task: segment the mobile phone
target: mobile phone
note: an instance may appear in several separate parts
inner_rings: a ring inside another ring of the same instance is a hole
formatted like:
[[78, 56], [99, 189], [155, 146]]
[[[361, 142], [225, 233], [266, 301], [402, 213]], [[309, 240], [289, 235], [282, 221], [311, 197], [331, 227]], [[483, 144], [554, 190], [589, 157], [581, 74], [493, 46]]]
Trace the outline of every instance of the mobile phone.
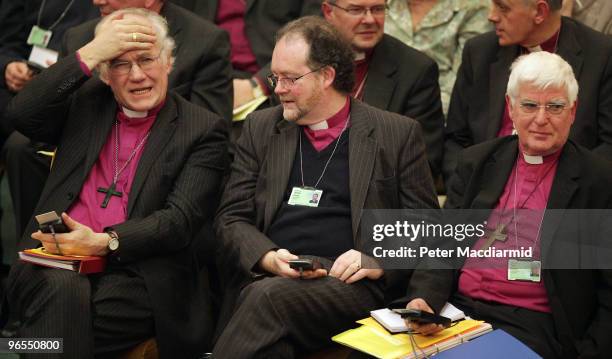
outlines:
[[288, 262], [290, 266], [290, 268], [297, 270], [314, 270], [322, 268], [321, 267], [321, 263], [316, 260], [309, 259], [305, 258], [304, 259], [300, 258], [301, 259], [289, 260]]
[[442, 325], [446, 328], [450, 327], [451, 323], [451, 319], [446, 317], [415, 309], [392, 309], [392, 311], [398, 314], [403, 318], [416, 322], [420, 324], [428, 324], [430, 323]]
[[68, 232], [68, 229], [60, 218], [55, 211], [45, 213], [35, 216], [35, 218], [39, 225], [39, 229], [44, 233], [52, 233], [51, 227], [53, 228], [53, 232], [58, 233], [64, 233]]

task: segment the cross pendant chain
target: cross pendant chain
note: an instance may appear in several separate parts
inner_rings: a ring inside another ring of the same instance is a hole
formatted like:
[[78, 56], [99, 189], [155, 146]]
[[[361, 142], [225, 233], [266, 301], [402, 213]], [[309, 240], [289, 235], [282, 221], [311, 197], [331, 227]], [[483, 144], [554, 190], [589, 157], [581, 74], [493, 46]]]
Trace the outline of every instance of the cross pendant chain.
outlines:
[[96, 191], [106, 194], [100, 208], [106, 208], [112, 196], [122, 197], [123, 193], [120, 191], [116, 191], [116, 186], [120, 175], [132, 160], [144, 144], [151, 133], [150, 129], [134, 149], [133, 149], [125, 163], [119, 169], [119, 153], [120, 149], [119, 132], [119, 123], [117, 119], [115, 119], [114, 154], [114, 160], [113, 164], [114, 174], [112, 183], [108, 188], [100, 187]]
[[506, 227], [507, 226], [501, 223], [497, 225], [495, 230], [491, 232], [489, 232], [487, 239], [484, 244], [480, 249], [485, 250], [489, 248], [496, 241], [505, 242], [507, 239], [507, 234], [505, 233]]

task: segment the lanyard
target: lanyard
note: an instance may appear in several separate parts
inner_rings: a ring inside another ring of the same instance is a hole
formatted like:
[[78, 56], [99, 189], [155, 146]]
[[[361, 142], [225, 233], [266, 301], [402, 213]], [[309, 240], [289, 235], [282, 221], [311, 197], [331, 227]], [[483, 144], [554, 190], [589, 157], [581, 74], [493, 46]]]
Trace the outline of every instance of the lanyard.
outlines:
[[[517, 187], [518, 177], [518, 168], [519, 164], [517, 160], [517, 164], [515, 169], [514, 188], [514, 201], [513, 216], [511, 220], [514, 220], [515, 238], [515, 245], [518, 249], [518, 239], [519, 235], [518, 230], [519, 227], [518, 222], [518, 218], [516, 214], [517, 208], [517, 203], [518, 191]], [[555, 166], [552, 164], [550, 168], [546, 170], [546, 171], [536, 184], [523, 203], [520, 207], [521, 208], [526, 205], [527, 200], [531, 197], [542, 182]], [[542, 215], [536, 234], [533, 244], [534, 246], [538, 243], [541, 232], [544, 216], [546, 208], [544, 208]]]
[[[329, 164], [335, 153], [342, 136], [346, 129], [350, 120], [350, 115], [349, 115], [340, 134], [337, 139], [333, 150], [323, 169], [321, 174], [313, 187], [317, 189], [317, 187], [324, 175]], [[302, 183], [302, 187], [305, 187], [304, 176], [303, 166], [302, 149], [302, 136], [301, 138], [302, 129], [300, 129], [299, 136], [299, 143], [300, 165], [300, 170]]]
[[[58, 18], [47, 30], [51, 30], [61, 22], [66, 15], [69, 10], [72, 6], [75, 0], [71, 0], [64, 10], [60, 15]], [[42, 14], [44, 10], [46, 4], [46, 0], [42, 0], [41, 6], [40, 6], [37, 19], [37, 26], [40, 27], [41, 20]]]

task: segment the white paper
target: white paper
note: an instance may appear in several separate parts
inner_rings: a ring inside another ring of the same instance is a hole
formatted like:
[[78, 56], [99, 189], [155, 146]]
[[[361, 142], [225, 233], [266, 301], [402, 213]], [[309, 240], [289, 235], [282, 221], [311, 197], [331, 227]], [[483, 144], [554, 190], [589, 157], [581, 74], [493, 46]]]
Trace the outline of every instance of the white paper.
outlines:
[[375, 310], [370, 312], [371, 316], [378, 322], [386, 328], [389, 332], [394, 333], [406, 331], [408, 330], [406, 323], [402, 317], [398, 314], [394, 312], [387, 308]]
[[457, 321], [465, 318], [465, 316], [464, 312], [460, 310], [453, 305], [451, 303], [447, 302], [440, 312], [440, 315], [451, 319], [452, 322]]
[[49, 67], [50, 65], [57, 62], [58, 56], [58, 52], [53, 50], [36, 46], [33, 46], [31, 53], [28, 60], [37, 64], [45, 68]]

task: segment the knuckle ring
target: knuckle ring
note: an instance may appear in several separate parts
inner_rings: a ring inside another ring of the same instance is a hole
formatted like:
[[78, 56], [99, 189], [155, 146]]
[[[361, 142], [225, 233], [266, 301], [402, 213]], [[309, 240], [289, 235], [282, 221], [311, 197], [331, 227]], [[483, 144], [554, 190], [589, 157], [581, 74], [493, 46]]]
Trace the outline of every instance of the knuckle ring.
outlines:
[[63, 255], [63, 254], [60, 247], [59, 242], [58, 243], [55, 233], [56, 232], [52, 232], [52, 237], [54, 241], [56, 249], [59, 255]]
[[137, 35], [134, 31], [134, 33], [132, 33], [132, 40], [135, 41], [137, 40]]

